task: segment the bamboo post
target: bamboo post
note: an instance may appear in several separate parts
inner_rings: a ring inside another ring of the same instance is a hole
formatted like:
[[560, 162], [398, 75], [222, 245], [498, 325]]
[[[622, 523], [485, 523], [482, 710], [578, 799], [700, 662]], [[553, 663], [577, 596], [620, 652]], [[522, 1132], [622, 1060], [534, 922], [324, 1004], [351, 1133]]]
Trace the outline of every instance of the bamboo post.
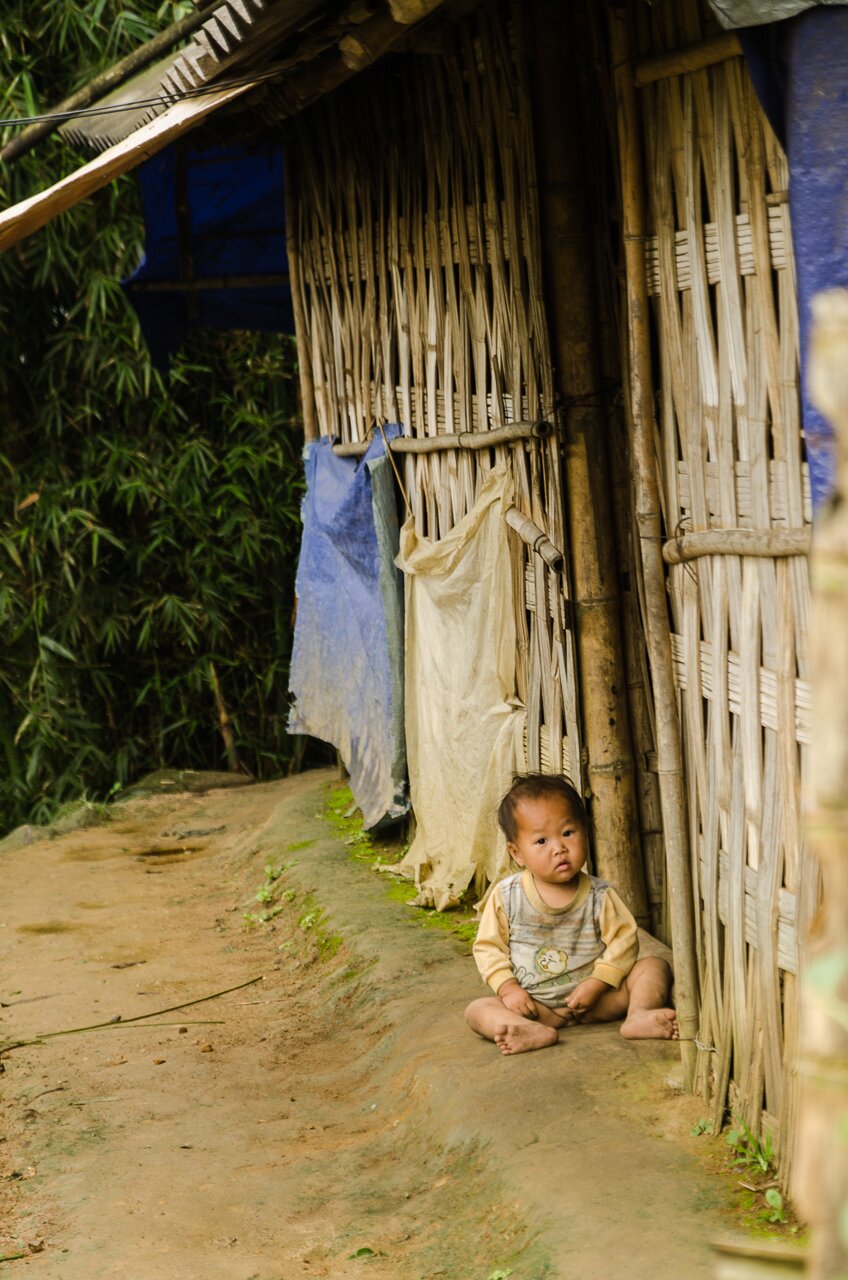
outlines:
[[818, 295], [813, 304], [814, 327], [810, 363], [810, 387], [815, 405], [830, 419], [836, 434], [837, 482], [835, 500], [817, 521], [811, 563], [813, 606], [809, 641], [813, 700], [813, 725], [807, 805], [807, 838], [822, 874], [823, 894], [814, 934], [803, 954], [803, 1016], [801, 1074], [801, 1117], [794, 1191], [800, 1209], [813, 1227], [808, 1275], [814, 1280], [836, 1280], [848, 1275], [848, 973], [848, 291], [838, 290]]
[[567, 404], [565, 458], [568, 534], [575, 606], [581, 700], [597, 870], [615, 884], [641, 924], [648, 924], [648, 916], [631, 743], [606, 445], [606, 423], [602, 404], [597, 351], [598, 337], [591, 246], [585, 209], [585, 166], [580, 147], [578, 81], [568, 7], [551, 0], [536, 0], [534, 11], [533, 83], [544, 266], [558, 387]]
[[646, 229], [642, 162], [627, 15], [622, 9], [608, 9], [617, 117], [626, 279], [628, 355], [630, 392], [631, 448], [636, 517], [644, 575], [646, 636], [655, 704], [658, 769], [665, 841], [670, 930], [674, 955], [676, 999], [687, 1088], [692, 1086], [696, 1057], [694, 1039], [698, 1030], [698, 991], [695, 946], [695, 921], [677, 692], [674, 681], [662, 546], [658, 481], [655, 453], [648, 294], [644, 250]]

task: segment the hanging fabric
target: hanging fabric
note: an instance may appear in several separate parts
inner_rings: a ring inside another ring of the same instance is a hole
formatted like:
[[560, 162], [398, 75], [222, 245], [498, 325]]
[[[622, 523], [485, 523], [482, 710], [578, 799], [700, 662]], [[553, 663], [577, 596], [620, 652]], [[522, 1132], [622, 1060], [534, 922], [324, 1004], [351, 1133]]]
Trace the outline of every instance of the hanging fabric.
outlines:
[[524, 710], [515, 699], [515, 627], [512, 578], [505, 511], [512, 503], [512, 478], [503, 465], [489, 472], [474, 508], [438, 543], [419, 536], [412, 518], [403, 525], [398, 563], [406, 576], [406, 731], [411, 797], [417, 825], [415, 841], [398, 870], [416, 881], [419, 891], [415, 902], [442, 910], [456, 905], [472, 882], [477, 894], [508, 871], [509, 857], [495, 818], [497, 805], [510, 784], [512, 773], [523, 766]]
[[[393, 561], [398, 549], [398, 525], [392, 474], [382, 438], [378, 434], [361, 460], [337, 457], [327, 436], [307, 446], [305, 453], [306, 492], [302, 506], [303, 532], [296, 582], [298, 603], [289, 685], [294, 700], [289, 719], [289, 732], [313, 735], [336, 746], [349, 773], [351, 789], [366, 828], [397, 819], [408, 811], [403, 723], [403, 624], [402, 579]], [[401, 433], [397, 426], [384, 428], [388, 439]]]

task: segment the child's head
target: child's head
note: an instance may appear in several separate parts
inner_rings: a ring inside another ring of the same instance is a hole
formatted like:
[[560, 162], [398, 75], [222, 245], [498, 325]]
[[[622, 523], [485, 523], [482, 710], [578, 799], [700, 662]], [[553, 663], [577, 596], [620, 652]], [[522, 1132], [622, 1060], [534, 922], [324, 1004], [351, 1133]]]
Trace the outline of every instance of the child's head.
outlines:
[[497, 816], [498, 822], [510, 845], [515, 844], [518, 836], [518, 807], [524, 801], [533, 801], [549, 798], [558, 798], [568, 805], [572, 820], [585, 831], [588, 825], [585, 807], [579, 793], [560, 775], [533, 773], [524, 775], [515, 775], [511, 786], [499, 805]]

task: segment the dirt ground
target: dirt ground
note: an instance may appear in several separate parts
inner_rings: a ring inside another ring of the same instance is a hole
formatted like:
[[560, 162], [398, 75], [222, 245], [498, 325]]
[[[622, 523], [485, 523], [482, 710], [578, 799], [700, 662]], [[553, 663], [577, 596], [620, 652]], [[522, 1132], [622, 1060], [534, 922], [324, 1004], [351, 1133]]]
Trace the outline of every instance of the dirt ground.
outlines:
[[[196, 795], [156, 795], [117, 806], [109, 823], [0, 851], [1, 1040], [13, 1043], [99, 1022], [106, 1027], [9, 1049], [3, 1056], [0, 1156], [0, 1253], [11, 1276], [25, 1272], [36, 1280], [291, 1280], [295, 1277], [485, 1280], [597, 1280], [619, 1273], [633, 1280], [710, 1276], [709, 1240], [727, 1231], [728, 1188], [699, 1158], [689, 1134], [700, 1105], [669, 1088], [679, 1053], [671, 1044], [625, 1042], [613, 1027], [581, 1027], [551, 1049], [506, 1060], [464, 1028], [461, 1010], [480, 990], [466, 944], [441, 930], [422, 930], [380, 877], [354, 862], [324, 815], [333, 774], [322, 770], [283, 782]], [[248, 983], [228, 994], [149, 1019], [129, 1020]], [[276, 876], [264, 907], [254, 899], [268, 865]], [[274, 919], [250, 927], [243, 917], [266, 909]]]

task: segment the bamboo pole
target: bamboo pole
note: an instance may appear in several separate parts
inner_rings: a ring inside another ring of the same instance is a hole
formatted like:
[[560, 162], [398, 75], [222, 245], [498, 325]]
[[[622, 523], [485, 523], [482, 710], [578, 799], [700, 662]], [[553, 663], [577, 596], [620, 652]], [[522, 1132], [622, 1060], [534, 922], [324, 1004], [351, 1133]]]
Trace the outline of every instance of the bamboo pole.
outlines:
[[687, 46], [645, 58], [634, 64], [634, 83], [638, 89], [659, 80], [690, 73], [741, 55], [742, 51], [738, 37], [732, 32], [725, 32]]
[[848, 291], [838, 290], [818, 295], [813, 304], [814, 327], [810, 366], [810, 387], [815, 404], [833, 423], [836, 437], [837, 482], [835, 500], [818, 519], [811, 562], [813, 599], [810, 652], [813, 693], [813, 733], [809, 774], [807, 836], [823, 877], [823, 895], [814, 933], [802, 955], [803, 1009], [801, 1072], [801, 1118], [794, 1192], [800, 1208], [813, 1227], [808, 1275], [814, 1280], [841, 1280], [848, 1272], [848, 945]]
[[534, 7], [533, 83], [544, 269], [549, 291], [547, 299], [559, 392], [570, 407], [566, 412], [565, 470], [567, 494], [568, 541], [574, 592], [581, 700], [597, 870], [613, 882], [641, 924], [649, 923], [633, 765], [606, 445], [607, 435], [601, 396], [592, 248], [585, 208], [585, 164], [581, 149], [577, 66], [568, 8], [551, 0], [536, 0]]
[[564, 555], [547, 536], [539, 526], [516, 507], [512, 506], [505, 511], [504, 518], [506, 522], [518, 535], [521, 540], [541, 557], [556, 572], [562, 572], [564, 561]]
[[[386, 442], [390, 452], [417, 454], [455, 450], [478, 450], [531, 439], [547, 439], [553, 432], [553, 426], [544, 420], [531, 423], [510, 423], [503, 427], [484, 432], [467, 431], [458, 433], [445, 433], [429, 437], [398, 437]], [[352, 457], [365, 455], [370, 444], [370, 439], [335, 444], [332, 449], [337, 456]]]
[[695, 951], [695, 919], [677, 693], [674, 681], [661, 537], [658, 478], [655, 454], [649, 315], [644, 247], [646, 234], [642, 161], [627, 18], [623, 9], [608, 9], [617, 117], [626, 277], [632, 469], [635, 492], [635, 510], [644, 574], [646, 636], [655, 702], [658, 769], [666, 851], [670, 930], [674, 955], [676, 1002], [680, 1027], [681, 1049], [687, 1086], [692, 1087], [696, 1058], [694, 1040], [698, 1030], [698, 990]]
[[760, 530], [738, 529], [725, 529], [688, 533], [671, 539], [664, 544], [662, 550], [663, 560], [670, 565], [676, 565], [709, 555], [729, 555], [777, 558], [809, 555], [811, 540], [810, 530], [805, 528], [800, 530], [782, 529]]

